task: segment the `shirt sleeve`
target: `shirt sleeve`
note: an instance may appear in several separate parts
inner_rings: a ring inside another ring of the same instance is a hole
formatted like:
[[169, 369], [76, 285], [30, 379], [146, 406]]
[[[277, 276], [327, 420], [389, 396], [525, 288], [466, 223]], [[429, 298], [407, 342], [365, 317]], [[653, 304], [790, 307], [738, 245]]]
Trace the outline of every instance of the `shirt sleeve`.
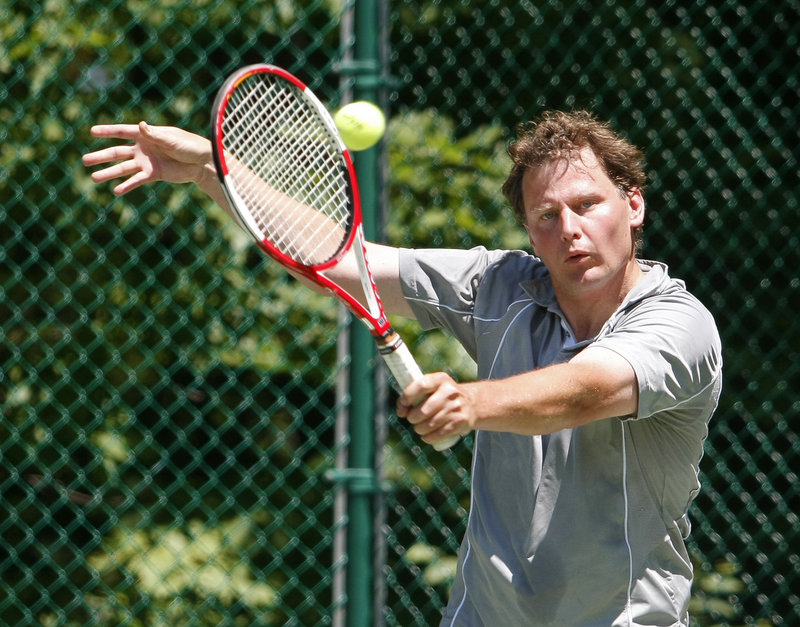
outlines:
[[468, 250], [436, 249], [400, 249], [399, 266], [401, 283], [405, 297], [418, 321], [425, 330], [439, 328], [453, 335], [474, 358], [476, 351], [473, 316], [478, 287], [488, 268], [509, 253], [502, 251], [489, 251], [481, 246]]
[[639, 405], [636, 418], [645, 418], [661, 412], [689, 411], [716, 405], [720, 389], [722, 361], [719, 335], [711, 314], [688, 292], [681, 290], [648, 298], [636, 305], [609, 333], [595, 341], [595, 345], [611, 349], [624, 357], [632, 366], [637, 376], [639, 391]]

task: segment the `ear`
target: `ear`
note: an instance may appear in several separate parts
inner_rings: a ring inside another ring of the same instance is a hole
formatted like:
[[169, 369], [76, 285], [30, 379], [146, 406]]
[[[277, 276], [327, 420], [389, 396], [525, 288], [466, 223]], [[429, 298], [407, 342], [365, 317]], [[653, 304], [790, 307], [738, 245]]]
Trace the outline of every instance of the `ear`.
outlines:
[[633, 188], [627, 192], [628, 202], [630, 210], [630, 224], [631, 228], [636, 228], [642, 226], [644, 222], [645, 210], [645, 203], [643, 195], [639, 188]]

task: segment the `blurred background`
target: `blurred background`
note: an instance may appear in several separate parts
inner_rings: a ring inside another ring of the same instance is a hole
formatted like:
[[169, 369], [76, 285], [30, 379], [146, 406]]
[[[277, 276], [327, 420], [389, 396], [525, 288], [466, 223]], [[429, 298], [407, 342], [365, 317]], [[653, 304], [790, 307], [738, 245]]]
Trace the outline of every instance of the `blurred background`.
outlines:
[[[468, 507], [470, 439], [444, 454], [424, 446], [393, 416], [384, 371], [354, 352], [352, 323], [332, 301], [301, 288], [259, 253], [224, 213], [191, 186], [157, 185], [114, 199], [110, 185], [94, 186], [79, 156], [106, 145], [88, 134], [92, 123], [148, 121], [182, 127], [207, 136], [212, 98], [228, 73], [247, 63], [268, 62], [284, 66], [310, 85], [331, 108], [365, 94], [386, 109], [390, 127], [381, 145], [357, 156], [358, 172], [372, 202], [366, 209], [371, 236], [400, 246], [526, 247], [526, 240], [499, 192], [509, 164], [504, 150], [517, 125], [548, 108], [590, 108], [645, 151], [649, 163], [644, 257], [663, 260], [714, 313], [724, 341], [725, 388], [707, 443], [690, 544], [696, 575], [691, 611], [694, 625], [795, 625], [800, 623], [800, 540], [798, 514], [800, 293], [798, 135], [800, 108], [800, 3], [728, 0], [571, 2], [287, 0], [6, 0], [0, 8], [0, 623], [6, 625], [436, 625], [446, 601]], [[473, 366], [449, 339], [396, 320], [425, 370], [447, 370], [464, 381], [474, 376]], [[353, 419], [354, 406], [367, 399], [367, 414]], [[353, 438], [370, 442], [354, 453]]]

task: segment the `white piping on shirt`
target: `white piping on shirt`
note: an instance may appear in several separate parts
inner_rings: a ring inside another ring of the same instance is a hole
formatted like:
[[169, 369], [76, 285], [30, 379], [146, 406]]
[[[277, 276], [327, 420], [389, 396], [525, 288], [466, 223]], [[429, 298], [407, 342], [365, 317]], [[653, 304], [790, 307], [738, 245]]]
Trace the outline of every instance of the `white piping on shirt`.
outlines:
[[529, 308], [535, 305], [535, 302], [531, 302], [521, 309], [507, 326], [499, 343], [488, 374], [486, 379], [491, 379], [501, 349], [511, 328], [516, 322], [519, 317]]
[[721, 371], [721, 367], [718, 367], [713, 374], [709, 383], [690, 397], [681, 400], [670, 406], [659, 408], [658, 413], [663, 412], [672, 411], [679, 408], [704, 394], [707, 389], [717, 384]]
[[[474, 509], [474, 493], [471, 488], [470, 495], [470, 509], [465, 533], [466, 547], [463, 560], [461, 562], [461, 577], [463, 588], [463, 595], [461, 600], [453, 614], [450, 623], [450, 627], [454, 625], [457, 618], [466, 601], [468, 592], [466, 579], [464, 573], [466, 565], [471, 553], [471, 544], [469, 538], [469, 530], [471, 526], [471, 522]], [[480, 432], [476, 430], [473, 445], [473, 457], [470, 478], [474, 477], [475, 468], [477, 456], [475, 453], [478, 445], [478, 439]]]
[[[471, 553], [471, 545], [468, 532], [471, 527], [472, 514], [474, 510], [474, 493], [471, 488], [470, 503], [470, 510], [466, 528], [468, 533], [465, 533], [466, 549], [461, 565], [461, 578], [464, 592], [461, 601], [454, 612], [450, 623], [451, 627], [454, 623], [465, 603], [468, 593], [468, 589], [464, 572], [466, 565]], [[499, 343], [488, 374], [487, 379], [491, 379], [500, 351], [504, 343], [510, 328], [514, 325], [521, 314], [530, 307], [537, 303], [531, 302], [518, 312], [507, 326]], [[478, 440], [480, 432], [476, 430], [473, 446], [473, 457], [470, 477], [474, 477], [477, 454]], [[515, 304], [523, 301], [516, 301], [516, 303], [512, 303], [506, 311]]]
[[622, 439], [622, 482], [624, 505], [624, 536], [628, 552], [629, 568], [627, 596], [625, 610], [627, 621], [629, 627], [633, 626], [631, 612], [633, 577], [633, 557], [629, 534], [629, 507], [627, 477], [628, 472], [627, 465], [626, 440], [625, 433], [625, 425], [624, 421], [619, 421]]
[[522, 299], [513, 302], [509, 304], [505, 312], [501, 315], [497, 317], [482, 317], [475, 315], [472, 310], [460, 310], [431, 300], [406, 296], [405, 299], [408, 301], [412, 301], [428, 305], [432, 305], [440, 309], [446, 310], [459, 315], [467, 315], [472, 317], [476, 320], [483, 322], [496, 322], [502, 320], [505, 313], [519, 303], [531, 301], [529, 298]]

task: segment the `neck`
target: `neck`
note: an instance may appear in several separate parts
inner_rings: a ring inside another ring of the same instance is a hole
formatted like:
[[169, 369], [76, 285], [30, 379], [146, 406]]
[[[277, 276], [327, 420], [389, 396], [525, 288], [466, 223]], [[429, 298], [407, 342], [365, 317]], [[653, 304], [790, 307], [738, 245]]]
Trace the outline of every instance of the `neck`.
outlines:
[[556, 288], [556, 296], [560, 306], [576, 337], [576, 341], [582, 341], [596, 336], [603, 326], [620, 306], [628, 294], [644, 275], [635, 258], [628, 263], [618, 279], [608, 282], [596, 287], [566, 291]]

